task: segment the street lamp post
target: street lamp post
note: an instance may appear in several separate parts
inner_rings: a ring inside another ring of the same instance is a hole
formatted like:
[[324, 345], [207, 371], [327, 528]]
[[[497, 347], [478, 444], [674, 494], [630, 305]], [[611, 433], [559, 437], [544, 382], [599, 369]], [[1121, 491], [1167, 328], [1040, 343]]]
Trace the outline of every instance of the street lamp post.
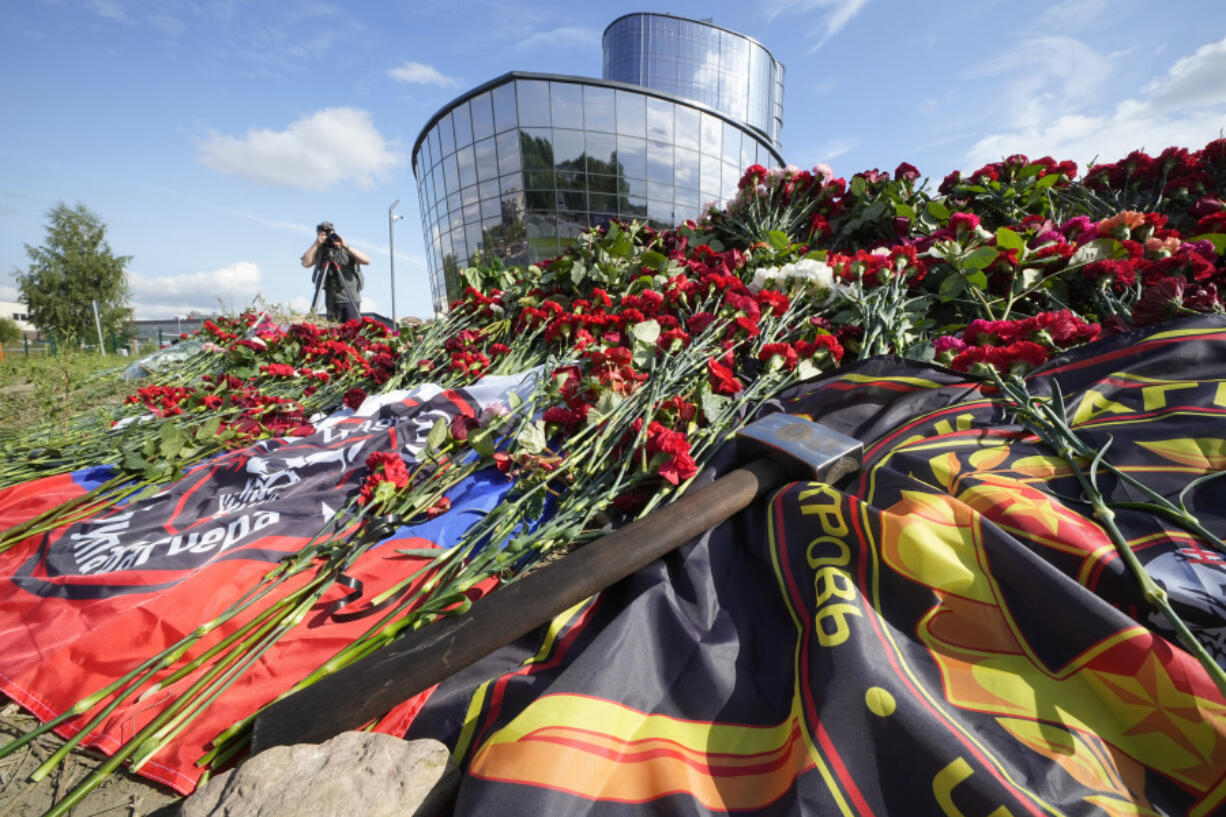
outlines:
[[402, 219], [402, 215], [393, 212], [401, 200], [397, 199], [388, 207], [389, 241], [389, 264], [390, 274], [392, 321], [394, 326], [398, 326], [396, 310], [395, 297], [394, 256], [394, 233], [393, 226], [395, 222]]

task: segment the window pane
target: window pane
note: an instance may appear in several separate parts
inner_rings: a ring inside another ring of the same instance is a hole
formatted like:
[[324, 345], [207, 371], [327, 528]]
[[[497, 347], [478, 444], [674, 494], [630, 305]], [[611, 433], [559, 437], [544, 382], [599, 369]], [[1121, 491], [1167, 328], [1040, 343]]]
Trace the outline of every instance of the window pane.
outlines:
[[724, 123], [723, 143], [722, 150], [723, 160], [727, 163], [735, 165], [739, 163], [742, 132], [739, 129], [728, 123]]
[[677, 188], [674, 197], [678, 212], [683, 218], [687, 216], [692, 216], [696, 214], [701, 203], [699, 191]]
[[626, 218], [633, 218], [642, 219], [647, 217], [648, 213], [648, 199], [637, 197], [626, 197], [620, 204], [619, 213]]
[[474, 141], [482, 140], [493, 135], [494, 131], [493, 115], [489, 91], [470, 100]]
[[673, 103], [654, 98], [647, 98], [647, 138], [669, 142], [673, 141]]
[[675, 149], [675, 162], [674, 166], [675, 176], [675, 184], [680, 187], [684, 187], [696, 189], [699, 187], [699, 153], [694, 150], [688, 150], [679, 146]]
[[460, 187], [466, 187], [476, 183], [475, 161], [474, 154], [472, 147], [462, 147], [456, 151], [456, 159], [458, 166]]
[[642, 139], [625, 136], [618, 136], [618, 160], [625, 174], [630, 177], [639, 178], [646, 178], [646, 141]]
[[617, 130], [619, 134], [644, 137], [646, 128], [645, 109], [645, 97], [638, 93], [616, 90]]
[[500, 181], [500, 187], [504, 197], [510, 194], [515, 194], [522, 193], [524, 185], [522, 174], [518, 173], [504, 175]]
[[443, 165], [436, 166], [432, 172], [433, 188], [436, 200], [445, 198], [446, 192], [445, 183], [443, 177]]
[[443, 163], [443, 167], [446, 187], [446, 191], [450, 194], [458, 191], [460, 186], [456, 157], [453, 155], [447, 157]]
[[676, 226], [676, 222], [672, 202], [668, 201], [663, 201], [649, 200], [647, 203], [647, 215], [650, 221], [664, 227], [669, 228]]
[[700, 111], [678, 105], [675, 108], [675, 143], [680, 147], [696, 150], [700, 149]]
[[441, 118], [437, 126], [442, 149], [442, 154], [444, 157], [453, 153], [455, 149], [454, 132], [453, 134], [451, 113]]
[[723, 175], [721, 192], [724, 199], [730, 199], [736, 195], [737, 188], [739, 180], [742, 174], [736, 166], [724, 163], [723, 168]]
[[478, 188], [480, 198], [484, 199], [489, 198], [498, 198], [500, 193], [499, 180], [497, 178], [487, 181], [483, 181], [479, 183]]
[[721, 188], [722, 164], [718, 157], [708, 155], [704, 153], [701, 158], [701, 182], [700, 189], [704, 197], [708, 199], [719, 199]]
[[723, 121], [707, 113], [702, 113], [701, 139], [702, 143], [701, 149], [704, 154], [719, 156], [721, 152], [722, 131]]
[[472, 144], [472, 128], [468, 104], [463, 102], [452, 111], [452, 116], [455, 133], [456, 144], [457, 148]]
[[553, 164], [552, 132], [549, 128], [520, 129], [520, 140], [522, 163], [524, 170], [552, 170]]
[[556, 193], [552, 190], [534, 190], [530, 189], [525, 192], [526, 205], [529, 211], [552, 211], [556, 206]]
[[660, 200], [673, 200], [673, 188], [671, 184], [655, 181], [648, 178], [647, 189], [648, 198]]
[[614, 174], [618, 171], [614, 163], [617, 146], [616, 136], [609, 134], [587, 132], [586, 137], [586, 147], [588, 172]]
[[427, 140], [430, 145], [431, 152], [432, 164], [436, 164], [442, 158], [440, 142], [439, 128], [437, 125], [431, 129], [428, 135]]
[[519, 125], [524, 126], [548, 126], [550, 122], [550, 109], [548, 87], [548, 83], [543, 81], [520, 80], [516, 82], [518, 97], [518, 107]]
[[517, 172], [521, 169], [520, 154], [520, 139], [517, 131], [508, 131], [498, 134], [496, 139], [499, 167], [500, 172], [504, 174]]
[[615, 128], [614, 103], [614, 93], [613, 89], [588, 86], [583, 86], [585, 125], [586, 130], [595, 131], [613, 132]]
[[648, 176], [649, 180], [653, 180], [665, 183], [671, 187], [673, 180], [674, 163], [672, 143], [649, 141], [647, 146]]
[[554, 128], [553, 133], [553, 156], [555, 168], [559, 170], [582, 170], [585, 147], [584, 135], [582, 131], [561, 129]]
[[583, 129], [583, 118], [582, 87], [572, 83], [563, 83], [551, 82], [550, 86], [551, 98], [552, 121], [553, 127]]
[[510, 82], [493, 89], [491, 93], [493, 105], [495, 128], [499, 132], [515, 127], [518, 121], [516, 114], [515, 89], [515, 82]]
[[496, 179], [499, 174], [499, 170], [494, 138], [490, 137], [479, 142], [474, 146], [477, 176], [480, 180]]
[[470, 218], [470, 213], [469, 208], [476, 205], [479, 201], [479, 194], [476, 184], [463, 188], [461, 192], [461, 199], [465, 212], [465, 219]]
[[500, 220], [501, 207], [499, 199], [482, 199], [480, 203], [480, 209], [482, 220], [492, 218]]
[[619, 191], [619, 177], [604, 175], [592, 174], [588, 176], [588, 188], [591, 193], [602, 193], [616, 195]]

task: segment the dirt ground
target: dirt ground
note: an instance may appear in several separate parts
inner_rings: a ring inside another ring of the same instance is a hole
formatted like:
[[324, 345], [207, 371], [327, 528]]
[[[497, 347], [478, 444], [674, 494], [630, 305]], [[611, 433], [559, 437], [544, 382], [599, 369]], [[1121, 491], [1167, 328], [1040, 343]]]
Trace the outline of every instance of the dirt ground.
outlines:
[[[37, 784], [28, 783], [27, 776], [64, 742], [58, 737], [48, 733], [12, 756], [0, 759], [0, 817], [38, 817], [93, 771], [105, 759], [102, 754], [89, 750], [73, 752], [62, 766]], [[118, 771], [69, 812], [74, 817], [94, 817], [99, 814], [108, 817], [173, 817], [178, 811], [179, 794], [125, 771]], [[37, 725], [37, 720], [13, 703], [0, 697], [0, 746]]]

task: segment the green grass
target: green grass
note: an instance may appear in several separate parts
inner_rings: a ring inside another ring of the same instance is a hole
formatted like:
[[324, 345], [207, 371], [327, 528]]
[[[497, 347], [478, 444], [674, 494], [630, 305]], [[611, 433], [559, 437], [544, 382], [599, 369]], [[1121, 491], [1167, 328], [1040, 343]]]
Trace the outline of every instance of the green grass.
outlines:
[[80, 353], [62, 353], [56, 356], [40, 355], [27, 358], [22, 354], [6, 350], [4, 362], [0, 362], [0, 439], [20, 437], [23, 431], [48, 421], [65, 423], [72, 417], [106, 406], [120, 404], [124, 396], [135, 392], [137, 384], [119, 377], [124, 368], [134, 362], [129, 357]]

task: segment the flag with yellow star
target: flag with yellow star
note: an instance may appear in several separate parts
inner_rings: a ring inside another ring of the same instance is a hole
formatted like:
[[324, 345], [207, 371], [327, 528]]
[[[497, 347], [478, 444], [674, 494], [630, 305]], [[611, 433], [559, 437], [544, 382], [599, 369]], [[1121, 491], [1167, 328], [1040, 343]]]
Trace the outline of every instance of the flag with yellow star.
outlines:
[[[409, 736], [447, 740], [463, 768], [454, 814], [706, 815], [732, 811], [764, 815], [1128, 816], [1226, 814], [1226, 699], [1205, 666], [1185, 649], [1168, 618], [1145, 597], [1120, 548], [1129, 547], [1211, 659], [1226, 666], [1226, 481], [1211, 478], [1226, 469], [1226, 321], [1220, 315], [1155, 327], [1078, 349], [1028, 376], [1032, 395], [1063, 393], [1069, 427], [1116, 470], [1095, 477], [1126, 542], [1115, 542], [1093, 512], [1070, 462], [1017, 422], [985, 383], [936, 367], [882, 357], [802, 387], [772, 408], [809, 417], [866, 443], [863, 469], [838, 484], [793, 483], [699, 539], [560, 616], [547, 627], [476, 664], [399, 713]], [[1199, 520], [1201, 532], [1144, 506], [1143, 484]], [[734, 466], [729, 450], [707, 479]]]

